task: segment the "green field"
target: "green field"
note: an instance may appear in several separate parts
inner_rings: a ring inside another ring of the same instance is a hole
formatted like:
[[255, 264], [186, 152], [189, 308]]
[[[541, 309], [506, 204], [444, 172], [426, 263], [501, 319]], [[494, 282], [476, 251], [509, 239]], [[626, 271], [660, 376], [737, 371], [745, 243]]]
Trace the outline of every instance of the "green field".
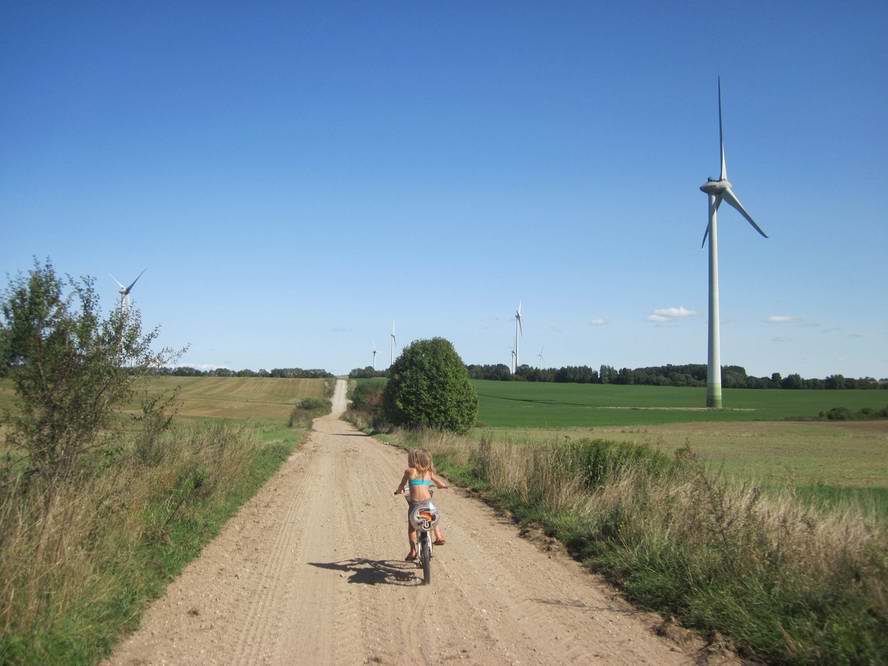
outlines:
[[[881, 408], [888, 404], [888, 390], [725, 390], [726, 409], [719, 411], [703, 409], [706, 389], [698, 388], [479, 381], [473, 381], [479, 396], [479, 426], [469, 434], [473, 439], [488, 438], [530, 445], [543, 441], [594, 438], [643, 444], [668, 453], [686, 446], [724, 474], [771, 487], [793, 487], [803, 496], [830, 504], [852, 498], [888, 517], [888, 420], [853, 422], [808, 421], [822, 410], [843, 406], [855, 411], [864, 407]], [[361, 381], [384, 382], [378, 379]]]
[[874, 390], [773, 390], [725, 389], [723, 410], [709, 410], [705, 408], [705, 388], [699, 388], [527, 382], [508, 382], [475, 380], [474, 384], [479, 397], [479, 421], [483, 426], [539, 428], [576, 427], [627, 426], [689, 422], [732, 421], [769, 421], [816, 417], [820, 411], [836, 407], [846, 407], [855, 411], [865, 407], [880, 408], [888, 406], [888, 391]]

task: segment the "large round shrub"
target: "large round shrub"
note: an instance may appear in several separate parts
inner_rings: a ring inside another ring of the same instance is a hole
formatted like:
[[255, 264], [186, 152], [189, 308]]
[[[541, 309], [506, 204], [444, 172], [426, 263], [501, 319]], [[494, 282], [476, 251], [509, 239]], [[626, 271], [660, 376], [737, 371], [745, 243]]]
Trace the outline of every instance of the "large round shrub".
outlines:
[[463, 362], [449, 341], [441, 337], [428, 340], [418, 340], [409, 345], [391, 367], [383, 398], [383, 407], [386, 418], [393, 424], [409, 427], [427, 427], [464, 433], [475, 423], [478, 407], [478, 399]]

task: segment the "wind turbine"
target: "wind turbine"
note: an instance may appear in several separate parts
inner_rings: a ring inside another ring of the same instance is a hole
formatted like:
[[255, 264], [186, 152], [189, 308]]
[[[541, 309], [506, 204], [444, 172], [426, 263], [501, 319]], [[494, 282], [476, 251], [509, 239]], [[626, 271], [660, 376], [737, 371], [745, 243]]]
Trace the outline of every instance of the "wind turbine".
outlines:
[[543, 347], [541, 347], [538, 356], [539, 366], [541, 370], [543, 366]]
[[395, 326], [395, 322], [393, 319], [392, 324], [392, 328], [390, 336], [390, 366], [393, 365], [394, 359], [394, 352], [396, 344]]
[[372, 367], [375, 372], [375, 360], [377, 352], [375, 344], [373, 341], [372, 346]]
[[522, 334], [523, 336], [523, 321], [521, 309], [522, 309], [522, 305], [520, 301], [514, 316], [516, 321], [514, 355], [514, 368], [513, 372], [516, 373], [519, 366], [519, 339]]
[[767, 238], [766, 234], [754, 221], [733, 192], [732, 184], [727, 178], [723, 134], [721, 91], [719, 76], [718, 87], [720, 149], [721, 170], [719, 179], [708, 179], [700, 188], [708, 197], [709, 220], [701, 247], [705, 246], [707, 238], [709, 238], [709, 300], [708, 323], [708, 362], [706, 407], [722, 408], [720, 351], [719, 310], [717, 227], [717, 211], [722, 201], [726, 202], [740, 213], [758, 233]]
[[131, 302], [130, 294], [134, 286], [147, 269], [144, 269], [130, 285], [126, 287], [116, 279], [113, 275], [109, 274], [112, 279], [118, 285], [120, 297], [120, 306], [123, 311], [127, 311]]

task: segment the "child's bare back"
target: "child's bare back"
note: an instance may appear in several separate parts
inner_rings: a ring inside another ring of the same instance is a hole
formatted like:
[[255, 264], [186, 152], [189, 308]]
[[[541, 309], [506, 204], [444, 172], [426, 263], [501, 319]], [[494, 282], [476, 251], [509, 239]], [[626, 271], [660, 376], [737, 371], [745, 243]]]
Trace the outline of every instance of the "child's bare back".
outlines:
[[[408, 465], [394, 494], [399, 494], [407, 490], [408, 512], [408, 537], [410, 545], [410, 551], [405, 559], [412, 560], [416, 558], [416, 531], [409, 522], [409, 513], [415, 504], [431, 500], [432, 496], [431, 487], [448, 488], [447, 483], [434, 472], [431, 455], [423, 449], [411, 449], [408, 454]], [[445, 540], [440, 528], [436, 525], [434, 529], [435, 545], [443, 545]]]

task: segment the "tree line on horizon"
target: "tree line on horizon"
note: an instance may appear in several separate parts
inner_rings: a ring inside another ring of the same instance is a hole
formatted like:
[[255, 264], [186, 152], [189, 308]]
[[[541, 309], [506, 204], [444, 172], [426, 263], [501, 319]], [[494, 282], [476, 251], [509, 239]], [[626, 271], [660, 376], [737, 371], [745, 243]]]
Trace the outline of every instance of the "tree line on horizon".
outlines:
[[[603, 364], [597, 370], [589, 366], [565, 366], [558, 368], [537, 368], [524, 364], [513, 375], [506, 364], [479, 365], [471, 364], [466, 367], [471, 378], [487, 380], [630, 385], [679, 386], [705, 387], [707, 378], [707, 364], [686, 364], [617, 369], [612, 366]], [[871, 377], [853, 378], [838, 374], [830, 375], [825, 378], [804, 378], [795, 372], [784, 377], [776, 371], [769, 376], [758, 377], [748, 374], [743, 366], [729, 365], [722, 367], [722, 386], [726, 388], [781, 389], [888, 389], [888, 377], [877, 380]]]
[[[506, 364], [467, 364], [466, 368], [471, 379], [502, 381], [522, 381], [535, 382], [702, 387], [706, 387], [707, 369], [706, 364], [689, 364], [617, 369], [609, 365], [601, 365], [597, 370], [587, 365], [552, 368], [537, 368], [526, 365], [520, 365], [514, 375]], [[853, 378], [837, 374], [830, 375], [825, 378], [804, 378], [795, 372], [784, 377], [776, 371], [769, 376], [759, 377], [748, 375], [743, 366], [722, 366], [722, 384], [723, 388], [836, 390], [843, 389], [888, 389], [888, 378], [876, 379], [871, 377]], [[387, 370], [376, 370], [369, 366], [352, 370], [348, 376], [353, 379], [387, 377]]]
[[248, 369], [233, 370], [228, 368], [217, 368], [204, 370], [188, 366], [154, 368], [150, 373], [155, 376], [197, 376], [220, 377], [262, 377], [285, 378], [316, 379], [334, 378], [333, 374], [323, 369], [280, 368], [252, 370]]

